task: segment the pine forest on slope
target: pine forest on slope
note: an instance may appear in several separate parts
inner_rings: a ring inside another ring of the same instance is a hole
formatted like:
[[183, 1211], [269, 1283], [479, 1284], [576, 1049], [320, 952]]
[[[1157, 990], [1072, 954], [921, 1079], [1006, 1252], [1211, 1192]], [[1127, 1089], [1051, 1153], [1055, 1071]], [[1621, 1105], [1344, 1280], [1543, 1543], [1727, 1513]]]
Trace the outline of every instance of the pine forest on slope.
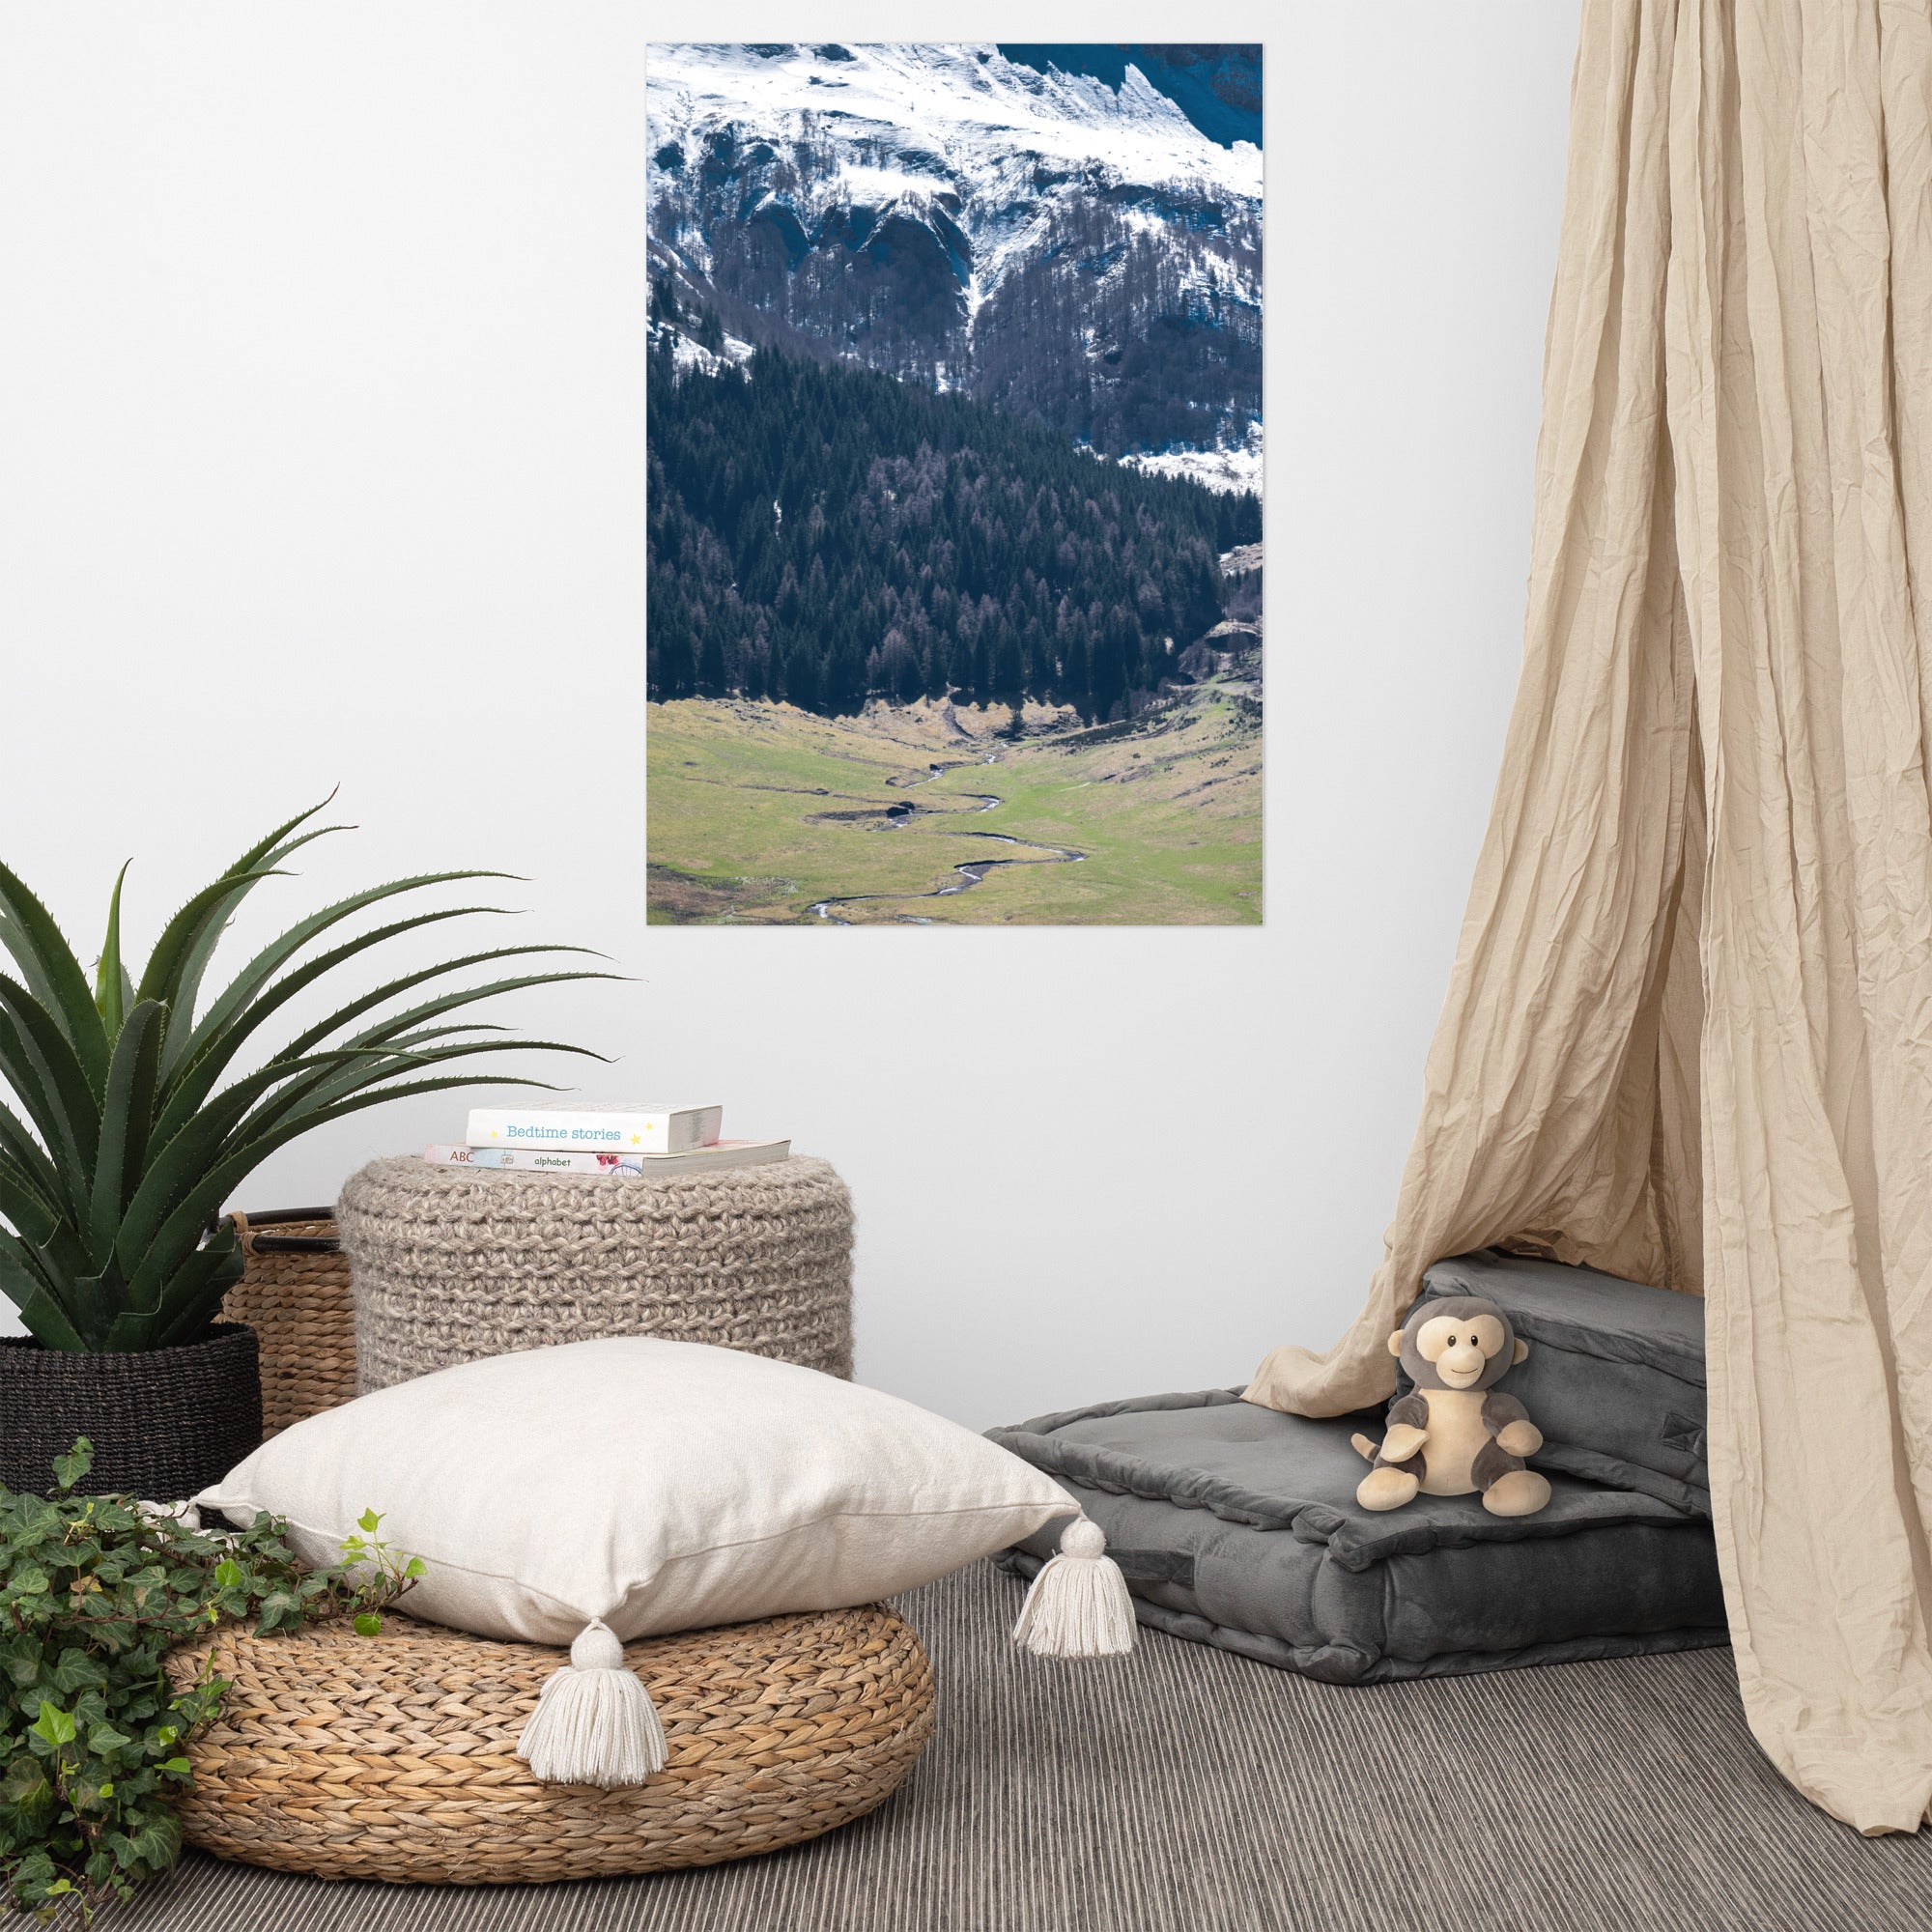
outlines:
[[808, 711], [852, 713], [874, 695], [901, 701], [957, 692], [964, 701], [1037, 699], [1102, 719], [1178, 674], [1178, 657], [1222, 620], [1228, 588], [1217, 556], [1262, 538], [1259, 500], [1096, 461], [1044, 429], [971, 401], [849, 368], [816, 365], [760, 350], [743, 369], [714, 358], [679, 367], [678, 336], [659, 328], [648, 373], [648, 682], [651, 698], [739, 696], [783, 699]]

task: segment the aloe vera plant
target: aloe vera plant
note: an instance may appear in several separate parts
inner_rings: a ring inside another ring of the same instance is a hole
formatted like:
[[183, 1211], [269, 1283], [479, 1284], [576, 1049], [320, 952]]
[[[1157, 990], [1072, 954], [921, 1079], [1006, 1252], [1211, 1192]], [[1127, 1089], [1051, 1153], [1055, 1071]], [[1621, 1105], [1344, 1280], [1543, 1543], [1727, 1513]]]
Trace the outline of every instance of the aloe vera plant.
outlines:
[[401, 935], [445, 921], [505, 912], [495, 905], [420, 909], [315, 952], [316, 943], [368, 907], [453, 883], [510, 876], [473, 869], [417, 875], [368, 889], [311, 913], [256, 953], [219, 993], [205, 995], [204, 981], [222, 933], [244, 897], [302, 845], [348, 827], [313, 825], [327, 802], [277, 828], [183, 906], [163, 930], [136, 981], [120, 952], [122, 873], [114, 887], [94, 983], [44, 907], [13, 871], [0, 865], [0, 944], [20, 974], [0, 973], [0, 1073], [14, 1104], [0, 1103], [0, 1284], [31, 1334], [51, 1350], [107, 1352], [185, 1345], [204, 1334], [244, 1265], [233, 1226], [214, 1217], [229, 1193], [270, 1152], [320, 1124], [399, 1095], [483, 1084], [550, 1085], [495, 1070], [425, 1071], [510, 1047], [583, 1054], [563, 1042], [504, 1039], [502, 1027], [458, 1015], [483, 999], [527, 986], [617, 976], [580, 966], [470, 979], [475, 970], [527, 955], [583, 954], [586, 949], [535, 945], [495, 947], [402, 975], [355, 997], [263, 1056], [263, 1030], [283, 1008], [341, 967]]

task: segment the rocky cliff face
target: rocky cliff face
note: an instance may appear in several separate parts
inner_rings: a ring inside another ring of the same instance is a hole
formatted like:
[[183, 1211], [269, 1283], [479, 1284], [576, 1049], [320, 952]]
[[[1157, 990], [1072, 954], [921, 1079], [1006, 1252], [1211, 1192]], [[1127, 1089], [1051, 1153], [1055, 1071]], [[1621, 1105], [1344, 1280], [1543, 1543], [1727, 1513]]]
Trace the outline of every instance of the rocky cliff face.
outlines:
[[1260, 487], [1262, 153], [1243, 133], [1259, 131], [1259, 49], [1062, 49], [952, 45], [839, 45], [823, 43], [654, 46], [648, 81], [651, 268], [684, 301], [716, 305], [731, 336], [860, 363], [942, 388], [958, 388], [1109, 455], [1191, 471], [1221, 487]]

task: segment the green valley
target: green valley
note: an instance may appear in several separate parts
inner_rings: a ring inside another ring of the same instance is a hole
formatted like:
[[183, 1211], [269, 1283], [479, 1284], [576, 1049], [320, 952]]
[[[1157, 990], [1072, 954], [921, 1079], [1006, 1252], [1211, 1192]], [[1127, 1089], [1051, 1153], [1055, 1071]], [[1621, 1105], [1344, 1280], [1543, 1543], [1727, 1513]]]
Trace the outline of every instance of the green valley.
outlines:
[[680, 698], [648, 706], [649, 917], [653, 923], [1237, 924], [1262, 921], [1262, 738], [1256, 687], [1237, 676], [1210, 676], [1126, 721], [1087, 726], [1071, 709], [1028, 703], [1016, 736], [1011, 710], [929, 699], [835, 718], [751, 698]]

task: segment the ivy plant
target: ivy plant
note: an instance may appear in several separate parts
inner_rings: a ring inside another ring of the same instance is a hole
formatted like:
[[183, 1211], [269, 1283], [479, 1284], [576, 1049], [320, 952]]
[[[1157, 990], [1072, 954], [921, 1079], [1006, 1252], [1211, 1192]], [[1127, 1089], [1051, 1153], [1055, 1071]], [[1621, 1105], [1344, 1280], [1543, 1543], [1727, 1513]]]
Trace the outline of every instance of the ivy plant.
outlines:
[[390, 1550], [375, 1512], [365, 1513], [337, 1568], [309, 1568], [290, 1550], [281, 1520], [263, 1516], [242, 1532], [207, 1531], [125, 1496], [79, 1496], [71, 1492], [92, 1466], [92, 1447], [84, 1437], [52, 1466], [56, 1485], [49, 1496], [0, 1492], [0, 1902], [46, 1919], [89, 1925], [99, 1908], [172, 1868], [182, 1848], [175, 1798], [193, 1776], [185, 1746], [217, 1713], [228, 1684], [207, 1667], [185, 1689], [172, 1684], [164, 1663], [170, 1649], [228, 1623], [251, 1622], [257, 1634], [294, 1631], [326, 1618], [349, 1615], [364, 1635], [380, 1630], [381, 1611], [424, 1573], [421, 1561]]

